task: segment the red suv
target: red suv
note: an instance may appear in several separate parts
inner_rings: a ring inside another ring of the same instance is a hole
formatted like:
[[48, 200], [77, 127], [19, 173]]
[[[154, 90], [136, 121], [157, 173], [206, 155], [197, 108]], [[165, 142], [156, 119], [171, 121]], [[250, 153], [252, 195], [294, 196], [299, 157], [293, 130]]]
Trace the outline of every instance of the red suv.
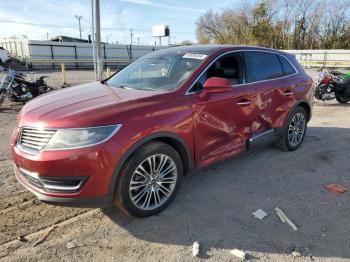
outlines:
[[299, 65], [293, 55], [275, 50], [255, 47], [238, 46], [209, 45], [176, 47], [151, 53], [139, 59], [105, 81], [86, 84], [46, 94], [26, 104], [21, 111], [10, 144], [16, 177], [22, 184], [44, 202], [64, 205], [99, 206], [114, 202], [120, 208], [134, 216], [145, 217], [158, 213], [171, 202], [179, 188], [182, 178], [192, 170], [201, 168], [249, 150], [273, 143], [285, 151], [296, 150], [303, 141], [311, 114], [312, 80]]

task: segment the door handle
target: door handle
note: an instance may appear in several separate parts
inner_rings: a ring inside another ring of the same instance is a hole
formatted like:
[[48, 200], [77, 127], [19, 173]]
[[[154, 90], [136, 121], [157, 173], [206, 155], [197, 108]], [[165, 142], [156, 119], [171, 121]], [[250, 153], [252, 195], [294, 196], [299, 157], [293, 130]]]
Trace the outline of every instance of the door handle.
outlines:
[[251, 101], [247, 100], [243, 100], [239, 102], [237, 102], [237, 106], [238, 105], [242, 106], [251, 104]]

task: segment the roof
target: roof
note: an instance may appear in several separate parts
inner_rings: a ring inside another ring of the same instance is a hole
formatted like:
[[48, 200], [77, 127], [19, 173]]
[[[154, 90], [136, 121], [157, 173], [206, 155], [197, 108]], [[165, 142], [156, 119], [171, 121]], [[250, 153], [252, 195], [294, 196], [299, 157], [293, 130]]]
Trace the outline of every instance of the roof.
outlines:
[[216, 45], [191, 45], [172, 47], [168, 48], [157, 51], [155, 52], [160, 55], [167, 53], [166, 54], [174, 52], [175, 53], [199, 53], [203, 54], [210, 55], [220, 50], [225, 50], [225, 51], [238, 49], [241, 50], [258, 50], [279, 52], [280, 51], [274, 49], [261, 47], [254, 46], [240, 45], [220, 45], [214, 44]]

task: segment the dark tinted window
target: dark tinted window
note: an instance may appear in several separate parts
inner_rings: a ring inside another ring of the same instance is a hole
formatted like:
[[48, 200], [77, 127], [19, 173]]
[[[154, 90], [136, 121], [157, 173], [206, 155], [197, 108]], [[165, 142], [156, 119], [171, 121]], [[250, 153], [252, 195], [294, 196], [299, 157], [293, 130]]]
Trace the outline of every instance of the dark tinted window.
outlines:
[[286, 61], [288, 60], [282, 56], [279, 56], [281, 63], [283, 71], [283, 73], [286, 77], [286, 75], [291, 75], [297, 72], [295, 70], [293, 67], [290, 63], [290, 62]]
[[277, 55], [273, 53], [263, 52], [258, 52], [250, 51], [245, 53], [246, 58], [247, 62], [247, 69], [248, 81], [251, 82], [272, 79], [277, 78], [283, 76], [282, 67]]

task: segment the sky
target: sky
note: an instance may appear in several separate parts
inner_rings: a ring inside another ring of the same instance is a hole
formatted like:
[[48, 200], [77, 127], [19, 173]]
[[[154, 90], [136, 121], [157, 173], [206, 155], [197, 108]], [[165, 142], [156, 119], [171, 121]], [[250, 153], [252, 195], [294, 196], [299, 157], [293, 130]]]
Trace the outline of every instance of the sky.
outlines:
[[[153, 43], [157, 39], [152, 37], [152, 26], [165, 24], [170, 26], [170, 41], [172, 44], [179, 43], [184, 40], [197, 41], [195, 33], [196, 23], [201, 14], [210, 9], [215, 10], [219, 10], [231, 7], [236, 0], [121, 0], [100, 0], [101, 12], [101, 33], [102, 41], [111, 43], [130, 43], [130, 29], [133, 29], [133, 44], [148, 44]], [[81, 21], [82, 27], [82, 36], [86, 39], [91, 32], [91, 0], [0, 0], [0, 37], [8, 37], [15, 36], [19, 37], [25, 35], [30, 39], [43, 40], [58, 35], [66, 35], [75, 37], [79, 37], [78, 22], [74, 15], [84, 16]], [[168, 44], [168, 38], [163, 38], [163, 44]]]

